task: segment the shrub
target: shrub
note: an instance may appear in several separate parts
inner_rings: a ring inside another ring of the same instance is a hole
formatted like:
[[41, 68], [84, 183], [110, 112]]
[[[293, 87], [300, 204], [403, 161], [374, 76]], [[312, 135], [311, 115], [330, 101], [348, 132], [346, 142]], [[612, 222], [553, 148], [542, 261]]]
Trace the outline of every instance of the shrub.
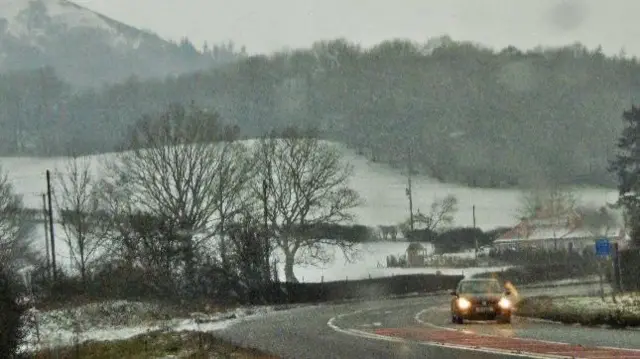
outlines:
[[472, 277], [479, 278], [496, 277], [503, 281], [509, 281], [517, 285], [525, 285], [543, 282], [576, 278], [583, 278], [598, 272], [590, 266], [581, 266], [574, 263], [555, 263], [553, 264], [525, 265], [525, 266], [507, 269], [501, 272], [493, 273], [478, 273]]
[[546, 296], [525, 298], [519, 301], [517, 305], [517, 312], [519, 316], [536, 318], [554, 321], [566, 324], [579, 324], [587, 326], [594, 326], [605, 325], [615, 328], [635, 327], [640, 326], [640, 314], [628, 308], [582, 308], [575, 306], [563, 305], [559, 305], [555, 303], [553, 298]]
[[405, 295], [415, 293], [431, 293], [455, 288], [463, 276], [452, 276], [435, 274], [416, 274], [412, 275], [398, 275], [389, 277], [321, 283], [291, 283], [273, 284], [271, 290], [275, 294], [271, 296], [276, 303], [303, 303], [335, 301], [358, 299], [371, 299], [389, 296]]
[[26, 307], [19, 299], [20, 295], [17, 289], [18, 286], [14, 276], [7, 269], [0, 267], [0, 358], [13, 358], [17, 357], [17, 351], [24, 337], [23, 328], [23, 316], [26, 311]]

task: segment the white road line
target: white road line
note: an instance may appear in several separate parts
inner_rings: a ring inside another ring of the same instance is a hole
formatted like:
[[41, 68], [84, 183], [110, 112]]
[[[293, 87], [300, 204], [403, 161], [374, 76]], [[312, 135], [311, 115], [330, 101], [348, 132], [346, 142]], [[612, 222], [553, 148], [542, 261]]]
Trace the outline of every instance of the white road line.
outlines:
[[436, 342], [426, 341], [410, 341], [405, 339], [371, 333], [353, 329], [340, 328], [335, 322], [338, 319], [366, 312], [379, 310], [381, 308], [373, 308], [375, 309], [359, 310], [341, 314], [330, 319], [326, 324], [335, 331], [344, 334], [369, 339], [386, 341], [400, 343], [413, 343], [428, 346], [477, 352], [493, 354], [501, 354], [524, 358], [539, 359], [559, 359], [576, 358], [573, 356], [544, 355], [533, 353], [525, 353], [522, 351], [512, 351], [474, 346], [468, 346]]

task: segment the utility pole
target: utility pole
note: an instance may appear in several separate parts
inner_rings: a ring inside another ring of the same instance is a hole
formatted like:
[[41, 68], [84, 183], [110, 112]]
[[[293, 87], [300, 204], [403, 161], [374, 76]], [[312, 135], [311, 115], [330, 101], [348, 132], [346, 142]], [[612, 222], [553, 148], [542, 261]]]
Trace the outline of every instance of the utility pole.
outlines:
[[408, 197], [409, 201], [410, 223], [410, 228], [412, 234], [414, 230], [413, 202], [412, 199], [412, 171], [413, 173], [412, 160], [411, 149], [410, 147], [408, 154], [408, 186], [406, 190], [406, 194]]
[[46, 263], [47, 279], [50, 280], [51, 278], [50, 248], [49, 239], [48, 213], [46, 199], [46, 193], [42, 193], [43, 215], [43, 220], [45, 237], [46, 255]]
[[268, 186], [267, 181], [265, 178], [263, 181], [263, 217], [265, 234], [267, 233], [268, 229], [268, 205], [267, 192]]
[[474, 205], [473, 204], [472, 209], [473, 223], [474, 235], [475, 255], [475, 259], [477, 263], [478, 257], [478, 245], [477, 236], [475, 232], [476, 226], [476, 219], [475, 210], [476, 206]]
[[262, 265], [264, 266], [263, 271], [263, 275], [265, 283], [270, 282], [272, 278], [270, 258], [269, 241], [268, 216], [268, 200], [267, 196], [268, 192], [268, 184], [267, 179], [263, 179], [262, 185], [263, 195], [263, 236], [262, 241], [263, 261]]
[[46, 170], [47, 194], [48, 199], [49, 229], [51, 244], [51, 259], [53, 279], [54, 282], [57, 281], [57, 273], [56, 262], [55, 245], [54, 224], [53, 217], [52, 200], [51, 177], [50, 170]]

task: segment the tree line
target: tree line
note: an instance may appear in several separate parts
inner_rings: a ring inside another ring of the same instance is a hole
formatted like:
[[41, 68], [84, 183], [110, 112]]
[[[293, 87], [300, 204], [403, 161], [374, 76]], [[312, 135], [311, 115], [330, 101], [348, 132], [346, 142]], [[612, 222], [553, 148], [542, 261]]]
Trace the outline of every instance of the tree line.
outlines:
[[1, 132], [0, 152], [6, 154], [65, 155], [71, 147], [84, 154], [111, 151], [122, 144], [131, 126], [143, 115], [166, 107], [168, 99], [185, 104], [194, 101], [199, 107], [215, 109], [225, 118], [242, 128], [245, 137], [258, 137], [272, 128], [283, 128], [289, 125], [317, 127], [324, 138], [344, 143], [372, 160], [403, 169], [411, 156], [413, 169], [441, 180], [491, 187], [551, 183], [614, 185], [616, 181], [607, 170], [609, 161], [615, 154], [615, 140], [622, 127], [618, 121], [611, 121], [638, 95], [640, 67], [636, 59], [625, 56], [607, 57], [598, 49], [590, 50], [579, 44], [553, 49], [540, 48], [525, 52], [512, 47], [496, 51], [443, 37], [421, 44], [398, 40], [385, 41], [368, 50], [343, 40], [316, 43], [309, 49], [249, 57], [212, 70], [158, 80], [141, 80], [134, 78], [119, 84], [79, 93], [49, 69], [3, 75], [0, 82], [0, 126], [9, 130]]
[[[329, 247], [340, 248], [347, 258], [355, 253], [355, 242], [343, 238], [331, 239], [318, 235], [318, 228], [324, 226], [347, 225], [353, 219], [351, 210], [362, 202], [359, 196], [348, 184], [353, 168], [344, 162], [337, 147], [319, 139], [313, 130], [289, 127], [280, 131], [273, 131], [251, 143], [239, 141], [237, 127], [225, 123], [219, 114], [196, 107], [175, 104], [162, 111], [145, 116], [137, 122], [121, 151], [102, 158], [98, 165], [89, 158], [71, 154], [65, 169], [60, 169], [56, 182], [55, 201], [74, 269], [79, 273], [81, 285], [87, 285], [98, 276], [117, 272], [130, 277], [136, 272], [154, 292], [193, 297], [204, 295], [228, 297], [232, 291], [239, 295], [247, 295], [267, 284], [278, 280], [276, 264], [282, 257], [286, 282], [297, 282], [293, 266], [302, 261], [313, 264], [327, 260]], [[33, 224], [25, 215], [20, 199], [6, 180], [1, 184], [0, 251], [4, 262], [24, 266]], [[30, 263], [41, 266], [43, 262], [33, 258]]]

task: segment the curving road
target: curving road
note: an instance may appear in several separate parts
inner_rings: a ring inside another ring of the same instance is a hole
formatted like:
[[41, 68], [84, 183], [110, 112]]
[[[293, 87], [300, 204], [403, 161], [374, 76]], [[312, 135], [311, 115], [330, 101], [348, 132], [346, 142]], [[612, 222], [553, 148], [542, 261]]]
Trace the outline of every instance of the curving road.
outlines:
[[[572, 357], [595, 358], [640, 358], [640, 331], [577, 327], [515, 318], [511, 325], [500, 325], [493, 323], [477, 323], [461, 325], [451, 324], [448, 309], [449, 297], [442, 295], [335, 305], [327, 304], [298, 308], [242, 321], [220, 332], [220, 336], [238, 344], [253, 347], [286, 358], [507, 358], [560, 358]], [[552, 294], [556, 295], [573, 294], [595, 290], [594, 286], [580, 286], [557, 289], [533, 289], [520, 293], [524, 295]]]

